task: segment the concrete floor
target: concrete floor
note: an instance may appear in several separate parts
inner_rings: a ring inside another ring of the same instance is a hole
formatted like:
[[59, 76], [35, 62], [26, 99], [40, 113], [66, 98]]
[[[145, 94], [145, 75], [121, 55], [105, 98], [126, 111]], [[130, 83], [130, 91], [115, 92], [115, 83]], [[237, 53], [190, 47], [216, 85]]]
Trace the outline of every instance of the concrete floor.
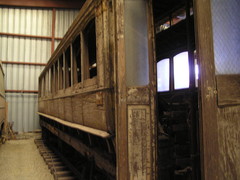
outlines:
[[43, 159], [40, 155], [38, 150], [34, 142], [34, 138], [36, 138], [36, 134], [26, 134], [21, 136], [17, 136], [18, 140], [12, 140], [8, 141], [4, 144], [0, 144], [0, 180], [52, 180], [54, 179], [49, 170]]

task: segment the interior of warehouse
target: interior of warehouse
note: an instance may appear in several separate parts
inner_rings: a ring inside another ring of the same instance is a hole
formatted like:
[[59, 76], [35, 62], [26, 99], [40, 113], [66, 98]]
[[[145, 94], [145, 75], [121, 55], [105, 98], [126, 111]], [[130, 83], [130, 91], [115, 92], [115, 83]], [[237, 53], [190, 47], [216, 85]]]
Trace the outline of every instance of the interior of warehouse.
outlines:
[[214, 0], [70, 0], [40, 0], [30, 1], [0, 0], [0, 171], [0, 179], [42, 179], [127, 180], [186, 180], [217, 179], [238, 179], [240, 175], [239, 151], [240, 83], [240, 44], [238, 11], [240, 4], [237, 0], [222, 1]]

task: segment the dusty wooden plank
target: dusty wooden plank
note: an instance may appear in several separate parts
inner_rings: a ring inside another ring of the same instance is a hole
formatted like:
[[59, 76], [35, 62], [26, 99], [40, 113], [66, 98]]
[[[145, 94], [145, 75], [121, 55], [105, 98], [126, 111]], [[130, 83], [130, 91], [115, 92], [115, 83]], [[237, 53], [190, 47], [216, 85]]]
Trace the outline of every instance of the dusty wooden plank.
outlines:
[[95, 21], [96, 25], [96, 44], [97, 50], [96, 48], [97, 62], [97, 77], [98, 81], [97, 82], [99, 87], [103, 87], [104, 85], [104, 76], [105, 78], [104, 69], [104, 61], [107, 61], [107, 59], [104, 59], [104, 55], [106, 50], [104, 49], [103, 38], [103, 31], [105, 30], [103, 26], [103, 18], [102, 11], [103, 11], [102, 7], [102, 3], [100, 3], [96, 8], [95, 13], [96, 17]]
[[59, 162], [62, 161], [58, 158], [45, 158], [45, 161], [48, 162]]
[[53, 133], [53, 134], [58, 135], [58, 137], [70, 145], [74, 148], [80, 153], [85, 156], [92, 157], [96, 164], [99, 168], [103, 169], [111, 175], [114, 176], [116, 175], [115, 171], [115, 167], [113, 163], [107, 159], [103, 157], [101, 153], [100, 152], [93, 149], [91, 149], [84, 144], [80, 141], [74, 137], [71, 136], [54, 127], [49, 124], [45, 123], [46, 122], [41, 121], [41, 125], [43, 126]]
[[64, 119], [65, 120], [72, 122], [72, 97], [66, 97], [68, 98], [64, 98], [64, 116], [65, 114]]
[[65, 170], [66, 171], [57, 171], [53, 174], [57, 177], [64, 177], [72, 175], [73, 174], [69, 171]]
[[54, 167], [53, 167], [50, 169], [52, 174], [54, 172], [57, 171], [63, 171], [67, 169], [67, 167], [65, 166], [56, 166]]
[[98, 136], [102, 137], [103, 138], [107, 138], [111, 136], [108, 132], [103, 131], [96, 129], [88, 127], [74, 123], [68, 122], [63, 120], [59, 118], [54, 117], [49, 115], [38, 112], [38, 114], [45, 117], [53, 120], [61, 124], [68, 126], [72, 128], [78, 129], [85, 132]]
[[133, 88], [128, 88], [127, 101], [128, 104], [148, 104], [150, 103], [149, 94], [149, 90], [148, 88], [140, 87], [142, 88], [131, 87]]
[[64, 112], [64, 98], [60, 98], [62, 99], [58, 99], [58, 103], [59, 115], [60, 120], [61, 119], [65, 119]]
[[59, 114], [58, 101], [59, 103], [58, 99], [54, 99], [52, 100], [53, 102], [53, 115], [56, 115], [54, 116], [59, 117]]
[[39, 112], [44, 112], [44, 102], [40, 100], [39, 99], [38, 108]]
[[117, 0], [119, 1], [114, 1], [114, 6], [116, 25], [116, 35], [117, 33], [116, 51], [118, 52], [116, 56], [116, 60], [117, 64], [116, 65], [116, 69], [118, 69], [117, 74], [117, 80], [118, 84], [117, 88], [117, 96], [118, 102], [115, 103], [117, 103], [116, 132], [116, 136], [117, 154], [116, 156], [118, 164], [117, 169], [117, 179], [120, 180], [124, 180], [129, 179], [128, 155], [128, 143], [127, 122], [126, 117], [127, 113], [126, 96], [126, 72], [125, 65], [126, 67], [124, 45], [125, 44], [124, 39], [124, 1], [122, 0]]
[[201, 144], [200, 148], [201, 156], [201, 160], [202, 178], [207, 180], [214, 179], [220, 179], [221, 177], [219, 167], [221, 163], [219, 160], [218, 129], [218, 125], [216, 119], [217, 106], [216, 104], [217, 100], [216, 93], [215, 70], [213, 44], [213, 39], [211, 15], [211, 1], [199, 0], [194, 2], [194, 12], [196, 44], [196, 49], [198, 53], [198, 60], [200, 64], [200, 68], [201, 80], [200, 85], [201, 99], [200, 103], [201, 109], [200, 132], [200, 140]]
[[148, 39], [149, 69], [149, 75], [150, 81], [149, 86], [150, 90], [149, 95], [150, 102], [151, 116], [149, 124], [150, 126], [150, 130], [149, 131], [151, 132], [149, 141], [150, 143], [149, 147], [151, 147], [149, 150], [148, 157], [149, 155], [149, 159], [148, 166], [151, 168], [147, 168], [147, 174], [149, 174], [148, 179], [154, 180], [157, 179], [158, 175], [157, 168], [157, 137], [157, 122], [156, 105], [157, 89], [156, 91], [157, 83], [156, 85], [157, 79], [157, 74], [156, 69], [157, 71], [156, 65], [157, 65], [156, 61], [155, 52], [155, 28], [153, 16], [153, 2], [154, 1], [150, 0], [147, 5], [147, 11], [148, 31]]
[[236, 105], [238, 106], [233, 106], [221, 108], [218, 109], [217, 114], [219, 125], [218, 124], [219, 142], [220, 159], [221, 163], [219, 165], [221, 171], [221, 175], [222, 175], [221, 179], [238, 179], [239, 176], [240, 178], [240, 160], [239, 162], [240, 156], [240, 123], [239, 119], [240, 115], [240, 105]]
[[240, 104], [240, 75], [217, 75], [216, 78], [217, 85], [218, 99], [218, 104], [219, 106], [236, 105]]
[[58, 107], [53, 105], [56, 105], [54, 104], [54, 100], [49, 100], [48, 103], [49, 114], [52, 115], [56, 114], [55, 113], [55, 109], [59, 109], [55, 107]]
[[82, 124], [82, 125], [84, 124], [83, 119], [83, 108], [82, 110], [83, 105], [82, 96], [80, 95], [76, 95], [78, 96], [73, 97], [72, 103], [73, 111], [72, 109], [73, 113], [73, 122], [78, 124]]
[[149, 140], [148, 136], [150, 131], [150, 107], [146, 105], [129, 105], [128, 108], [128, 150], [129, 154], [128, 159], [130, 175], [130, 179], [134, 180], [137, 179], [147, 179], [147, 169], [148, 165], [147, 164], [150, 160], [149, 158], [147, 149], [149, 149]]
[[83, 82], [83, 87], [86, 88], [90, 86], [97, 85], [97, 77], [95, 77], [91, 79], [85, 79]]
[[76, 178], [71, 176], [67, 176], [69, 177], [59, 177], [58, 180], [76, 180]]
[[[101, 130], [106, 131], [108, 131], [106, 122], [107, 124], [105, 105], [102, 106], [98, 106], [96, 103], [96, 94], [94, 93], [83, 97], [82, 102], [83, 100], [83, 119], [84, 125], [90, 127]], [[105, 96], [105, 94], [102, 95]]]

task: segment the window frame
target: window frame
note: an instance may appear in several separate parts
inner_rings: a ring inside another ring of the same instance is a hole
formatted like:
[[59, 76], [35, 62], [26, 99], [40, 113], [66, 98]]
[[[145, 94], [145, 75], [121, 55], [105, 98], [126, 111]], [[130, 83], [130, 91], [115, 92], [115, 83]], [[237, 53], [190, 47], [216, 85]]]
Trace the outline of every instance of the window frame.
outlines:
[[[170, 86], [168, 91], [158, 91], [158, 88], [157, 90], [158, 93], [164, 93], [180, 91], [189, 89], [191, 88], [190, 83], [191, 83], [190, 66], [191, 68], [190, 63], [188, 67], [189, 69], [189, 80], [188, 87], [186, 88], [182, 88], [176, 89], [174, 86], [174, 57], [182, 53], [187, 52], [188, 54], [188, 64], [189, 62], [189, 51], [185, 50], [180, 50], [182, 51], [178, 51], [168, 56], [166, 56], [162, 57], [158, 62], [157, 60], [157, 63], [165, 59], [169, 59], [169, 86]], [[195, 79], [196, 79], [196, 73], [195, 73], [194, 74], [194, 78], [195, 82], [194, 84], [194, 88], [198, 88], [198, 85]], [[194, 73], [195, 71], [195, 69], [194, 68]], [[195, 59], [192, 60], [195, 61]], [[158, 85], [156, 86], [158, 87]], [[195, 68], [195, 65], [194, 67]]]

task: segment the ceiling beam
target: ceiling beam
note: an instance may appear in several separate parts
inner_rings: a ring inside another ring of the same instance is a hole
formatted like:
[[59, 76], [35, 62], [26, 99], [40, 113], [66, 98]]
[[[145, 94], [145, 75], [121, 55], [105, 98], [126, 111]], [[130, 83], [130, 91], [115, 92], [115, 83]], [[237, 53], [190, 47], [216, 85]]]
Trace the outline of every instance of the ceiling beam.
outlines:
[[61, 8], [76, 9], [80, 9], [84, 3], [86, 1], [84, 0], [0, 0], [0, 5], [7, 6], [25, 7], [29, 7], [46, 8]]

